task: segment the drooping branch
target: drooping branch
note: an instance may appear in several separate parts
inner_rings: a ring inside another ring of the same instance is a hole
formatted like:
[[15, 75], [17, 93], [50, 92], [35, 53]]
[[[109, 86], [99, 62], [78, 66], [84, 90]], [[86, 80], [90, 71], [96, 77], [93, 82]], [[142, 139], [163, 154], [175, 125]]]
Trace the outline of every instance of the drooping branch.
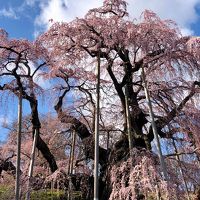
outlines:
[[[165, 137], [168, 135], [163, 132], [162, 133], [162, 128], [171, 122], [175, 117], [179, 115], [179, 114], [182, 110], [188, 101], [194, 96], [195, 92], [195, 86], [200, 86], [200, 82], [196, 81], [192, 84], [192, 86], [191, 91], [189, 93], [180, 103], [178, 106], [173, 108], [166, 116], [162, 117], [160, 117], [157, 121], [156, 119], [156, 124], [158, 131], [158, 135], [159, 133], [160, 137]], [[152, 126], [150, 126], [148, 136], [149, 141], [152, 141], [154, 138], [153, 133]]]

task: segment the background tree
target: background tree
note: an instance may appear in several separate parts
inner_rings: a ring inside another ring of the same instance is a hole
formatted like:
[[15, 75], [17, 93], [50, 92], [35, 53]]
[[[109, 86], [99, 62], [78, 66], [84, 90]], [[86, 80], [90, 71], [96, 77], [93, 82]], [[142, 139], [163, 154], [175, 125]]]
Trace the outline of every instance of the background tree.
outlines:
[[[0, 35], [1, 40], [0, 47], [0, 76], [2, 79], [2, 84], [0, 88], [1, 91], [8, 91], [15, 94], [17, 96], [19, 96], [19, 91], [22, 90], [22, 98], [28, 101], [30, 105], [32, 118], [31, 120], [33, 133], [34, 135], [35, 129], [39, 130], [41, 126], [39, 118], [38, 109], [38, 104], [36, 95], [42, 92], [40, 87], [34, 82], [34, 78], [36, 74], [45, 64], [42, 60], [42, 56], [45, 54], [45, 49], [40, 47], [39, 43], [33, 43], [26, 40], [21, 40], [9, 39], [7, 33], [2, 29]], [[57, 168], [54, 157], [49, 150], [47, 146], [39, 135], [37, 143], [37, 148], [41, 151], [43, 155], [48, 161], [51, 168], [52, 172], [56, 170]]]

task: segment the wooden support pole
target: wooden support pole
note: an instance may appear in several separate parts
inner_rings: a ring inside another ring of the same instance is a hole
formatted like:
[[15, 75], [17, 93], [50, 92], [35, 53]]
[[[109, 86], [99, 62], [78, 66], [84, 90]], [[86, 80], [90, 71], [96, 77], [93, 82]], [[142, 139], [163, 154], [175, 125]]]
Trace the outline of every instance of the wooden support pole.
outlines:
[[158, 151], [159, 161], [160, 159], [161, 168], [163, 175], [164, 179], [167, 181], [168, 179], [166, 167], [164, 160], [159, 139], [156, 125], [154, 118], [154, 116], [151, 102], [150, 97], [148, 90], [146, 79], [145, 73], [144, 70], [144, 66], [142, 66], [142, 73], [143, 85], [146, 98], [149, 109], [149, 110], [151, 121], [154, 137], [156, 142], [156, 146]]
[[21, 170], [20, 172], [20, 167], [21, 155], [20, 157], [21, 151], [21, 138], [22, 122], [22, 89], [20, 89], [19, 92], [18, 110], [18, 126], [17, 143], [17, 153], [16, 170], [16, 174], [15, 191], [15, 200], [20, 200], [20, 176]]
[[110, 137], [110, 131], [107, 131], [107, 141], [106, 145], [107, 151], [109, 149]]
[[97, 58], [97, 73], [96, 78], [97, 76], [96, 91], [97, 95], [96, 100], [96, 104], [95, 121], [95, 148], [94, 165], [94, 200], [98, 200], [99, 198], [99, 173], [98, 175], [99, 167], [99, 112], [100, 94], [100, 51]]
[[73, 130], [72, 135], [72, 143], [70, 155], [70, 164], [69, 173], [72, 174], [73, 174], [73, 170], [74, 156], [75, 150], [76, 136], [76, 132], [77, 131]]
[[39, 133], [39, 131], [37, 127], [34, 132], [34, 137], [32, 147], [31, 157], [29, 169], [28, 178], [28, 188], [26, 196], [26, 200], [30, 200], [31, 187], [31, 183], [33, 172], [34, 163], [35, 159], [36, 146]]
[[129, 101], [128, 96], [129, 98], [128, 90], [128, 86], [126, 83], [125, 88], [125, 101], [126, 111], [127, 127], [128, 138], [129, 144], [129, 148], [130, 154], [131, 156], [131, 151], [133, 148], [133, 138], [131, 128], [131, 120], [129, 106]]

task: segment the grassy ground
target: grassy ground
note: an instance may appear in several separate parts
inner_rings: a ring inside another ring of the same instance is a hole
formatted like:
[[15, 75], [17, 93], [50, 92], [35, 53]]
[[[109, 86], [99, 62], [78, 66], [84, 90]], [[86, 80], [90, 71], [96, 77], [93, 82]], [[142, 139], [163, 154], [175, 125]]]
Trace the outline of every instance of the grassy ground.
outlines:
[[[67, 200], [68, 198], [68, 193], [67, 195], [64, 191], [60, 190], [59, 191], [55, 190], [51, 191], [52, 190], [42, 190], [38, 191], [33, 191], [31, 195], [31, 199], [34, 200], [38, 200], [36, 199], [41, 200]], [[81, 200], [81, 193], [79, 192], [73, 192], [71, 195], [71, 199], [76, 200]]]
[[10, 200], [14, 199], [14, 188], [13, 187], [5, 186], [1, 185], [0, 188], [0, 199], [3, 200]]
[[[37, 191], [32, 191], [31, 194], [31, 200], [66, 200], [68, 199], [68, 195], [62, 190], [41, 190]], [[14, 192], [14, 188], [7, 186], [0, 185], [0, 200], [10, 200], [14, 199], [15, 195]], [[70, 199], [77, 200], [81, 200], [81, 193], [79, 192], [73, 192]], [[24, 199], [25, 199], [25, 197], [21, 198]]]

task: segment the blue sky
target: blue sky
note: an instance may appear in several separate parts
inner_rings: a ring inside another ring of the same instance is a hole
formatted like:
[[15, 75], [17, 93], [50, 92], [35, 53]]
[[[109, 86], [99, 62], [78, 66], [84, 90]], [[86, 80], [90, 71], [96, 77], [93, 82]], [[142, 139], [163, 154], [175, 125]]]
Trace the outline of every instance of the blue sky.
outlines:
[[35, 16], [39, 15], [39, 8], [37, 7], [33, 8], [25, 4], [24, 1], [20, 0], [11, 0], [3, 1], [5, 0], [0, 0], [1, 9], [0, 10], [0, 27], [4, 29], [8, 32], [10, 37], [17, 38], [22, 38], [33, 39], [34, 27], [34, 22]]
[[[101, 6], [103, 1], [104, 0], [5, 0], [0, 0], [0, 27], [6, 30], [11, 38], [25, 38], [33, 41], [38, 34], [47, 30], [50, 25], [49, 19], [53, 19], [55, 21], [70, 21], [76, 17], [82, 17], [86, 13], [88, 9]], [[175, 20], [184, 35], [196, 35], [200, 36], [200, 0], [127, 0], [128, 4], [128, 9], [131, 18], [139, 17], [141, 13], [144, 9], [150, 9], [157, 13], [162, 18]], [[17, 118], [17, 106], [14, 102], [11, 106], [7, 106], [0, 105], [0, 140], [5, 140], [7, 131], [1, 127], [2, 123], [5, 118], [9, 122]], [[45, 112], [49, 110], [41, 104], [40, 107], [40, 111]], [[24, 108], [24, 113], [29, 113], [30, 111], [26, 104]], [[16, 102], [16, 98], [12, 101]]]

